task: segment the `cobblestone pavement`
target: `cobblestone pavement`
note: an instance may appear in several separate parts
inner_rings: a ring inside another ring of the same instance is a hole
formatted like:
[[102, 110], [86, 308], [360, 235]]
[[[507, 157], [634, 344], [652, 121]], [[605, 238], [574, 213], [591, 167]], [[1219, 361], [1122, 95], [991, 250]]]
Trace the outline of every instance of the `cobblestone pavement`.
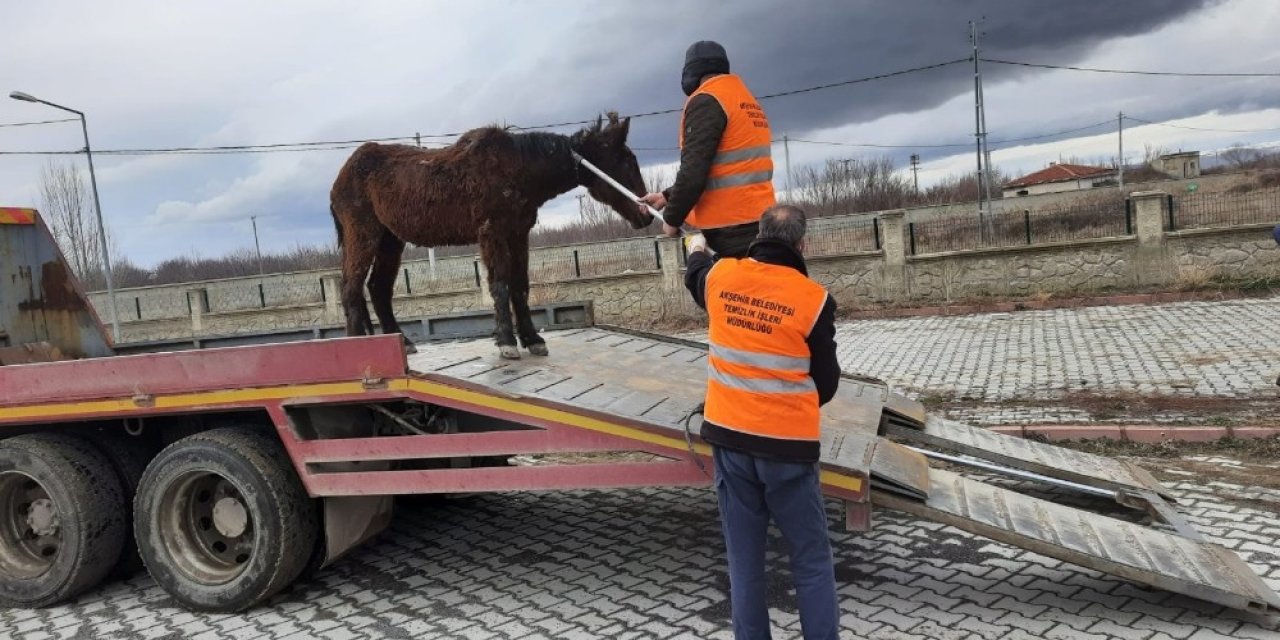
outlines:
[[1275, 396], [1280, 366], [1280, 296], [1262, 299], [1080, 308], [947, 317], [943, 316], [846, 322], [839, 327], [838, 339], [842, 365], [848, 370], [878, 376], [893, 384], [928, 394], [989, 401], [1057, 397], [1068, 391], [1095, 391], [1192, 396], [1235, 397]]
[[[44, 610], [0, 610], [0, 637], [33, 640], [48, 638], [192, 638], [200, 640], [267, 638], [730, 638], [726, 575], [713, 495], [709, 490], [648, 490], [489, 495], [401, 510], [390, 531], [259, 609], [240, 615], [195, 614], [179, 608], [145, 575], [101, 588], [71, 604]], [[843, 533], [839, 508], [833, 501], [829, 508], [845, 637], [887, 639], [1065, 639], [1188, 640], [1280, 638], [1280, 620], [1255, 617], [1127, 582], [890, 511], [878, 512], [872, 533]], [[1208, 535], [1242, 555], [1273, 588], [1280, 588], [1280, 558], [1275, 555], [1280, 532], [1280, 491], [1176, 481], [1171, 485], [1192, 521]], [[773, 581], [769, 590], [777, 638], [798, 637], [798, 620], [789, 589], [782, 544], [775, 534], [769, 556]], [[1217, 491], [1236, 492], [1243, 501], [1235, 506], [1222, 500]]]
[[[37, 610], [0, 610], [0, 638], [179, 639], [304, 638], [729, 638], [727, 580], [713, 496], [708, 490], [642, 490], [490, 495], [400, 509], [389, 532], [262, 607], [241, 615], [194, 614], [177, 606], [145, 575], [104, 586], [66, 606]], [[1085, 309], [965, 317], [864, 321], [840, 326], [843, 365], [924, 393], [972, 394], [983, 399], [1062, 393], [1079, 376], [1097, 387], [1155, 393], [1256, 395], [1266, 393], [1280, 365], [1280, 299]], [[1280, 640], [1280, 618], [1258, 618], [1128, 582], [890, 511], [877, 511], [873, 532], [844, 533], [838, 506], [828, 505], [846, 638], [971, 640], [975, 639]], [[1274, 590], [1280, 587], [1280, 491], [1208, 481], [1172, 467], [1165, 476], [1190, 520], [1210, 538], [1239, 553]], [[780, 639], [799, 635], [781, 543], [775, 536], [770, 555], [772, 616]], [[1212, 456], [1198, 461], [1239, 471], [1250, 466]], [[1145, 461], [1157, 471], [1167, 462]]]

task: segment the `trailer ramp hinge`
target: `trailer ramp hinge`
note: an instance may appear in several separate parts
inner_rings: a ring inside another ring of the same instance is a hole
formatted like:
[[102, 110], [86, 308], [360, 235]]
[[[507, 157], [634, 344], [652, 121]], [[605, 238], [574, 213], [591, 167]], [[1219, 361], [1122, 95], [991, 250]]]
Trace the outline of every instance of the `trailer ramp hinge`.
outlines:
[[134, 394], [131, 399], [134, 404], [139, 407], [151, 408], [155, 406], [155, 399], [153, 395], [139, 392]]
[[388, 383], [383, 377], [373, 377], [367, 376], [363, 378], [361, 383], [363, 388], [367, 390], [384, 390], [388, 388]]

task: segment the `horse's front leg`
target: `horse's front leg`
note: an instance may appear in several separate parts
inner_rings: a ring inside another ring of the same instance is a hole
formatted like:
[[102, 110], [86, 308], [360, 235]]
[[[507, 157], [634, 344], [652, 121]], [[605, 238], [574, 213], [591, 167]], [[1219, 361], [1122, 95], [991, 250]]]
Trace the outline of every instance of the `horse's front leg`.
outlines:
[[548, 353], [545, 341], [538, 333], [533, 323], [528, 302], [530, 287], [530, 279], [528, 271], [529, 258], [527, 236], [521, 245], [513, 251], [512, 283], [510, 292], [515, 319], [516, 331], [521, 345], [533, 355], [545, 357]]

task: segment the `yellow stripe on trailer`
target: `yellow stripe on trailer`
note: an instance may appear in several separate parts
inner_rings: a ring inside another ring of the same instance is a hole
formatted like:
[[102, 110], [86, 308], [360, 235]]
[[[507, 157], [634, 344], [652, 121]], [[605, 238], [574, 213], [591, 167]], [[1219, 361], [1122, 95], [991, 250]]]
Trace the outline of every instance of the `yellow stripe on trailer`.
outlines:
[[0, 207], [0, 224], [17, 224], [30, 225], [35, 223], [36, 215], [36, 210], [28, 208]]

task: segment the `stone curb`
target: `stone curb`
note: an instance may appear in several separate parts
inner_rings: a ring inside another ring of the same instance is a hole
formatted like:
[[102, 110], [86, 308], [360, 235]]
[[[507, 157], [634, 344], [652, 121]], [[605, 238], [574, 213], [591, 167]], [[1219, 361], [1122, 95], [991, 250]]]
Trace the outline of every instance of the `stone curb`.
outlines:
[[1264, 427], [1176, 427], [1145, 425], [1046, 425], [1042, 426], [999, 426], [989, 428], [993, 432], [1021, 437], [1036, 436], [1052, 441], [1087, 439], [1107, 439], [1140, 443], [1181, 442], [1212, 442], [1223, 438], [1260, 439], [1280, 436], [1280, 428]]
[[895, 318], [925, 316], [947, 316], [1070, 308], [1125, 305], [1158, 304], [1193, 301], [1220, 301], [1241, 299], [1251, 297], [1241, 292], [1229, 290], [1169, 292], [1161, 292], [1137, 294], [1121, 294], [1105, 296], [1038, 300], [1018, 300], [973, 304], [939, 305], [919, 307], [840, 311], [839, 319], [843, 320]]

